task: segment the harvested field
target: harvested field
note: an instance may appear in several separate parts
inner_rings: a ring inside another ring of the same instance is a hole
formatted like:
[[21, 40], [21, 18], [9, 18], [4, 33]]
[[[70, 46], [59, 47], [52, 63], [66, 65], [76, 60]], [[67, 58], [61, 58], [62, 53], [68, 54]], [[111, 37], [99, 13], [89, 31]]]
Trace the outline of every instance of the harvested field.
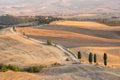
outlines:
[[51, 40], [56, 43], [63, 45], [66, 47], [77, 47], [84, 46], [82, 47], [87, 46], [120, 46], [120, 36], [119, 31], [109, 31], [99, 30], [101, 31], [97, 30], [92, 30], [79, 28], [79, 29], [75, 27], [70, 27], [69, 29], [69, 27], [56, 25], [52, 26], [46, 25], [48, 26], [44, 26], [39, 28], [16, 28], [16, 30], [22, 33], [24, 33], [30, 37], [40, 40], [45, 41], [50, 39]]
[[87, 57], [88, 59], [88, 55], [90, 52], [95, 53], [100, 57], [99, 60], [99, 64], [102, 65], [103, 65], [103, 54], [106, 52], [111, 60], [107, 60], [110, 62], [108, 62], [110, 67], [114, 67], [119, 68], [120, 66], [120, 61], [119, 63], [120, 57], [117, 55], [120, 55], [120, 27], [112, 27], [97, 23], [93, 22], [84, 22], [66, 21], [61, 21], [59, 22], [54, 22], [49, 25], [44, 25], [38, 28], [33, 27], [31, 28], [16, 28], [17, 31], [22, 33], [26, 33], [26, 35], [27, 35], [38, 40], [44, 41], [49, 40], [51, 40], [56, 43], [64, 46], [70, 50], [72, 52], [76, 54], [77, 54], [77, 51], [81, 51], [83, 55], [83, 61], [88, 62]]
[[[120, 56], [120, 38], [119, 29], [111, 28], [109, 31], [106, 27], [106, 30], [100, 29], [95, 28], [91, 29], [87, 27], [81, 28], [77, 26], [60, 25], [52, 24], [50, 25], [46, 25], [39, 28], [32, 27], [24, 28], [16, 27], [17, 33], [12, 33], [11, 32], [9, 28], [4, 30], [0, 31], [0, 59], [0, 63], [9, 64], [13, 64], [17, 65], [21, 67], [33, 65], [50, 65], [56, 62], [63, 64], [65, 65], [60, 66], [47, 66], [49, 67], [43, 69], [40, 73], [36, 73], [16, 72], [10, 71], [4, 72], [0, 72], [0, 80], [119, 80], [120, 78], [120, 59], [119, 54]], [[58, 44], [59, 44], [64, 46], [76, 56], [78, 51], [81, 51], [82, 55], [82, 64], [71, 64], [72, 62], [71, 61], [67, 62], [65, 61], [68, 56], [66, 56], [64, 52], [53, 46], [44, 45], [42, 41], [46, 42], [46, 40], [51, 40]], [[88, 59], [88, 55], [90, 52], [98, 54], [97, 55], [97, 60], [99, 65], [93, 64], [87, 64], [88, 62], [87, 57]], [[108, 65], [107, 67], [103, 67], [103, 54], [107, 52], [108, 58]], [[18, 33], [22, 33], [28, 36], [28, 37], [22, 35]], [[30, 37], [37, 39], [38, 40], [31, 39]]]
[[112, 31], [114, 30], [119, 31], [120, 29], [120, 27], [116, 27], [112, 26], [113, 27], [102, 24], [94, 22], [90, 22], [86, 21], [87, 22], [83, 21], [59, 21], [51, 23], [51, 25], [57, 25], [68, 26], [66, 27], [72, 26], [76, 27], [89, 29], [96, 30], [111, 30], [109, 31], [113, 30]]
[[9, 33], [5, 35], [0, 35], [0, 56], [1, 54], [0, 58], [0, 60], [1, 58], [0, 63], [8, 64], [12, 64], [20, 66], [38, 65], [50, 65], [56, 62], [60, 63], [64, 63], [66, 58], [67, 58], [67, 57], [64, 52], [63, 52], [57, 48], [53, 46], [44, 45], [39, 42], [35, 41], [19, 35], [11, 33]]

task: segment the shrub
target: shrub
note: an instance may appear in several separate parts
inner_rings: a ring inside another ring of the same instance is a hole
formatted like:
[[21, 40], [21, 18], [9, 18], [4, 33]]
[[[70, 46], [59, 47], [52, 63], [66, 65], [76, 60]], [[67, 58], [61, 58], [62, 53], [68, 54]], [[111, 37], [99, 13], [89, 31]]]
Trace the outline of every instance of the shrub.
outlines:
[[15, 27], [13, 27], [13, 30], [16, 31]]
[[66, 58], [66, 61], [70, 61], [69, 58]]
[[18, 66], [12, 65], [9, 64], [7, 67], [7, 69], [14, 71], [20, 71], [20, 68]]
[[17, 71], [25, 71], [29, 72], [34, 73], [40, 72], [44, 67], [45, 66], [33, 66], [21, 69], [17, 66], [13, 65], [8, 64], [10, 65], [6, 65], [0, 64], [0, 72], [4, 72], [8, 70]]
[[56, 62], [51, 65], [53, 66], [61, 66], [61, 64]]
[[4, 72], [7, 71], [7, 66], [6, 65], [0, 64], [0, 72]]
[[47, 45], [52, 45], [52, 41], [51, 40], [47, 40]]
[[24, 68], [23, 71], [32, 72], [30, 73], [35, 73], [40, 72], [43, 68], [43, 66], [32, 66], [30, 67]]
[[0, 64], [0, 71], [3, 72], [7, 71], [8, 70], [16, 71], [20, 71], [19, 67], [18, 67], [14, 65], [6, 65]]

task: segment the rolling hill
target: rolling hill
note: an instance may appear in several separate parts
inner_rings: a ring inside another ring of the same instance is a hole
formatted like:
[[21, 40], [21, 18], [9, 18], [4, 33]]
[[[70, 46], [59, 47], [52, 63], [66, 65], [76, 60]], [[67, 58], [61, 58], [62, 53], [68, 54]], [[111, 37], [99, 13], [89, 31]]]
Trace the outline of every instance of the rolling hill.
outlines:
[[38, 40], [44, 41], [48, 40], [52, 40], [55, 43], [62, 45], [67, 48], [68, 48], [68, 50], [76, 55], [77, 58], [77, 52], [80, 51], [82, 52], [83, 57], [83, 61], [88, 62], [87, 57], [88, 59], [88, 55], [90, 52], [95, 53], [99, 56], [98, 59], [100, 65], [103, 65], [103, 54], [106, 53], [108, 54], [109, 58], [108, 62], [110, 67], [119, 68], [120, 66], [119, 60], [120, 58], [118, 55], [120, 55], [119, 53], [120, 51], [120, 37], [119, 30], [120, 32], [120, 27], [108, 26], [101, 24], [93, 22], [89, 22], [71, 21], [57, 21], [59, 22], [54, 22], [49, 25], [44, 25], [40, 27], [34, 28], [36, 27], [19, 28], [21, 27], [16, 28], [17, 31], [23, 33], [24, 33], [30, 37], [34, 38]]
[[[63, 52], [57, 48], [52, 46], [43, 45], [43, 44], [35, 40], [28, 39], [28, 38], [21, 35], [22, 36], [12, 33], [9, 31], [11, 29], [7, 28], [9, 29], [1, 30], [0, 33], [0, 53], [1, 51], [0, 56], [1, 54], [0, 59], [1, 57], [0, 63], [11, 64], [17, 65], [21, 67], [25, 66], [34, 65], [50, 65], [56, 62], [60, 63], [64, 63], [66, 58], [68, 57], [63, 53], [65, 52]], [[57, 53], [59, 54], [56, 54]]]
[[[114, 80], [112, 79], [119, 80], [120, 78], [120, 65], [119, 61], [120, 57], [118, 56], [120, 51], [119, 42], [120, 44], [119, 35], [120, 34], [114, 34], [114, 32], [119, 31], [119, 29], [113, 28], [110, 29], [106, 27], [111, 27], [102, 25], [103, 28], [105, 27], [105, 31], [100, 28], [97, 28], [97, 26], [102, 24], [95, 23], [91, 23], [94, 27], [90, 28], [92, 26], [80, 24], [82, 23], [80, 22], [79, 24], [84, 26], [76, 26], [74, 22], [68, 25], [66, 25], [70, 22], [63, 22], [62, 25], [60, 24], [53, 23], [49, 25], [44, 25], [38, 28], [34, 27], [29, 27], [25, 28], [21, 27], [15, 27], [15, 28], [17, 32], [14, 32], [11, 28], [7, 28], [0, 30], [0, 58], [0, 63], [17, 65], [21, 67], [29, 66], [34, 65], [46, 65], [48, 66], [41, 71], [41, 72], [37, 73], [17, 72], [10, 71], [4, 72], [0, 72], [0, 80], [51, 80]], [[49, 46], [44, 43], [47, 39], [51, 39], [50, 36], [53, 36], [52, 41], [54, 41], [58, 44], [64, 45], [69, 50], [75, 54], [80, 50], [82, 53], [82, 63], [80, 64], [76, 64], [71, 61], [66, 62], [65, 60], [69, 57], [64, 52], [53, 46]], [[97, 53], [98, 57], [99, 65], [91, 64], [87, 64], [87, 57], [89, 52]], [[102, 60], [103, 62], [102, 56], [105, 51], [108, 55], [108, 65], [107, 67], [103, 67]], [[112, 37], [107, 38], [107, 35], [103, 36], [104, 33], [107, 32], [111, 35], [113, 34], [117, 36], [116, 37], [110, 36]], [[93, 32], [97, 30], [103, 31], [100, 33], [102, 37], [97, 35]], [[54, 63], [57, 62], [65, 65], [55, 66], [49, 66]], [[93, 42], [94, 46], [89, 44]], [[77, 43], [75, 40], [76, 38], [78, 41]], [[76, 32], [78, 28], [79, 32]], [[83, 33], [83, 28], [85, 33]], [[115, 31], [113, 32], [108, 32], [110, 31]], [[68, 28], [72, 28], [71, 30]], [[91, 34], [91, 30], [93, 31]], [[66, 38], [66, 40], [64, 39], [62, 38]], [[25, 33], [24, 34], [24, 35], [21, 34]], [[83, 41], [87, 40], [86, 41], [86, 42]], [[87, 22], [90, 23], [92, 22]], [[94, 25], [95, 24], [96, 28]], [[23, 36], [26, 35], [28, 36]], [[39, 40], [34, 40], [37, 39]], [[96, 43], [94, 42], [97, 41]], [[115, 68], [117, 69], [112, 69]]]
[[33, 74], [33, 73], [17, 72], [7, 71], [9, 72], [0, 73], [0, 76], [1, 80], [8, 80], [6, 79], [15, 80], [111, 80], [116, 79], [114, 80], [119, 80], [120, 76], [120, 72], [119, 72], [120, 70], [116, 69], [118, 70], [107, 68], [102, 67], [86, 64], [70, 64], [72, 65], [61, 66], [48, 68], [44, 70], [39, 73]]

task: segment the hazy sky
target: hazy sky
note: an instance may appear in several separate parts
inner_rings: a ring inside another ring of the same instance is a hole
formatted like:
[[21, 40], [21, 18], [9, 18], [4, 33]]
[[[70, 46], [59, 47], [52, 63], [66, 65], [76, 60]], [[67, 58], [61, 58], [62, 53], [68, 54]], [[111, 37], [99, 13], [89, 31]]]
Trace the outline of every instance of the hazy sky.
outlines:
[[[112, 7], [112, 9], [116, 9], [120, 10], [120, 0], [0, 0], [0, 14], [6, 14], [21, 15], [34, 15], [44, 13], [54, 14], [63, 13], [78, 13], [88, 11], [93, 8], [96, 8], [90, 12], [97, 10], [97, 9], [101, 9], [109, 11], [110, 11]], [[104, 8], [106, 9], [103, 9]]]

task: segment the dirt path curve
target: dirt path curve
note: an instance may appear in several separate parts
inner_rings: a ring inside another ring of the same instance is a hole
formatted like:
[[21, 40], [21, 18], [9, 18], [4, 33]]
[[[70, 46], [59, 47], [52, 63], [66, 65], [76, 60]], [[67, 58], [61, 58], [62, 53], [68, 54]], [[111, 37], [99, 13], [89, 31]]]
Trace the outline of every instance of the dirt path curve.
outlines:
[[56, 47], [57, 47], [63, 51], [69, 56], [70, 56], [71, 59], [76, 62], [79, 63], [79, 61], [73, 54], [68, 51], [63, 47], [59, 45], [56, 45]]
[[[79, 60], [73, 55], [71, 54], [73, 53], [71, 53], [65, 49], [66, 48], [62, 46], [57, 44], [56, 47], [58, 48], [67, 54], [74, 62], [79, 63]], [[27, 38], [28, 37], [19, 33], [14, 30], [14, 27], [13, 27], [9, 30], [13, 33], [15, 33], [23, 37]], [[45, 42], [44, 42], [31, 38], [28, 39], [39, 43], [47, 43]], [[55, 45], [54, 42], [53, 45]]]

